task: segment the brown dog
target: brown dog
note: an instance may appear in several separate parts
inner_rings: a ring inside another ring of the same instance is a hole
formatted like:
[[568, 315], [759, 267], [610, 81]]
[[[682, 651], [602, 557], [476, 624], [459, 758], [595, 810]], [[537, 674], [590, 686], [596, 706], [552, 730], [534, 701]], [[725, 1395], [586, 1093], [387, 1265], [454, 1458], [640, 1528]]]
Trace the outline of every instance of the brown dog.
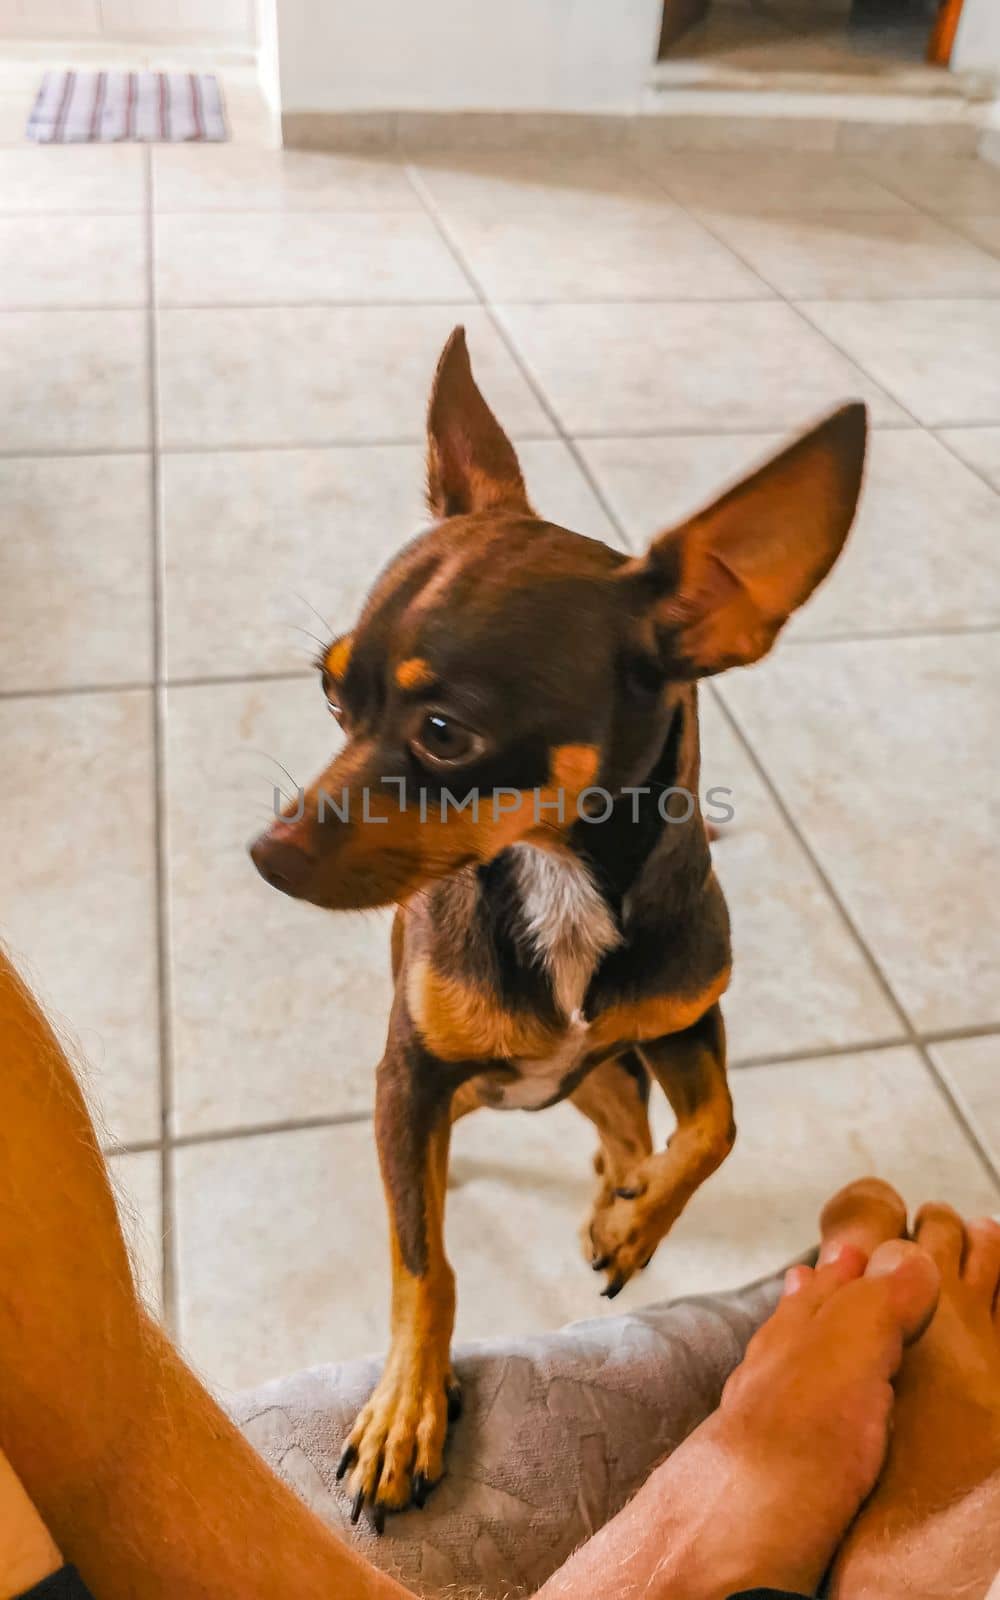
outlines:
[[[386, 1512], [421, 1503], [442, 1472], [446, 1429], [460, 1399], [449, 1362], [456, 1287], [442, 1241], [450, 1124], [479, 1106], [538, 1109], [568, 1097], [599, 1131], [598, 1191], [584, 1241], [611, 1297], [647, 1262], [693, 1193], [726, 1156], [735, 1138], [719, 1001], [730, 977], [729, 923], [698, 806], [697, 678], [762, 658], [787, 619], [832, 567], [854, 518], [865, 456], [866, 412], [849, 404], [685, 525], [660, 535], [640, 560], [540, 519], [531, 507], [514, 450], [473, 381], [463, 330], [455, 330], [438, 364], [429, 409], [428, 501], [435, 520], [381, 574], [352, 633], [333, 642], [320, 661], [324, 694], [347, 742], [320, 780], [251, 847], [256, 866], [273, 886], [329, 909], [399, 904], [392, 940], [395, 997], [377, 1079], [376, 1134], [392, 1232], [392, 1342], [383, 1377], [352, 1431], [340, 1469], [352, 1473], [356, 1517], [367, 1502], [379, 1528]], [[650, 1076], [664, 1088], [678, 1121], [668, 1149], [654, 1153], [647, 1114]]]

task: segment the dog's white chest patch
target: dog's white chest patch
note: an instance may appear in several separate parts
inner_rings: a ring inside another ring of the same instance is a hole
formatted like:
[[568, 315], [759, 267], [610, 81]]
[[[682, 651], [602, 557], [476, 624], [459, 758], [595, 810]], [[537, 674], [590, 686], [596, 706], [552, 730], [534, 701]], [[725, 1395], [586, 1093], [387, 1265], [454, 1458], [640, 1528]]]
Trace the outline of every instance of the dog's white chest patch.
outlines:
[[524, 927], [535, 954], [549, 974], [557, 1006], [565, 1018], [565, 1027], [552, 1054], [544, 1058], [519, 1058], [515, 1063], [520, 1075], [516, 1081], [497, 1087], [492, 1102], [504, 1108], [537, 1109], [553, 1099], [566, 1076], [579, 1064], [587, 1049], [589, 1024], [580, 1010], [591, 978], [604, 955], [620, 942], [620, 933], [609, 908], [584, 863], [574, 855], [559, 855], [525, 843], [511, 847]]
[[579, 1012], [591, 977], [603, 956], [620, 942], [620, 934], [606, 901], [597, 888], [586, 865], [576, 855], [560, 855], [525, 843], [512, 848], [513, 864], [526, 934], [535, 954], [550, 975], [556, 1002], [567, 1021]]

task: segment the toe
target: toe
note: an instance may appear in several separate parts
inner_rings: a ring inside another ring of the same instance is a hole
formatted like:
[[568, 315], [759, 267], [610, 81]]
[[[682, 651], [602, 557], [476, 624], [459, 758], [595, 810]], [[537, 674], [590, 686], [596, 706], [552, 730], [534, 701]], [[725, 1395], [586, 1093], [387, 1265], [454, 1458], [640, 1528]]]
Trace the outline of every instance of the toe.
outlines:
[[950, 1206], [939, 1203], [929, 1203], [920, 1208], [914, 1222], [913, 1238], [935, 1262], [944, 1278], [955, 1279], [959, 1276], [966, 1242], [965, 1226], [961, 1216]]
[[821, 1245], [820, 1262], [824, 1262], [839, 1245], [849, 1244], [861, 1250], [867, 1258], [878, 1245], [888, 1240], [905, 1236], [907, 1219], [905, 1204], [896, 1190], [879, 1178], [867, 1177], [852, 1182], [837, 1192], [824, 1207], [820, 1217]]
[[963, 1271], [963, 1278], [970, 1289], [984, 1301], [987, 1310], [991, 1310], [996, 1300], [1000, 1283], [1000, 1223], [988, 1217], [970, 1222], [966, 1228], [967, 1248]]
[[844, 1244], [833, 1251], [825, 1262], [814, 1269], [807, 1266], [795, 1266], [786, 1273], [783, 1295], [786, 1301], [794, 1301], [801, 1312], [810, 1314], [826, 1303], [845, 1284], [863, 1275], [868, 1256], [852, 1245]]
[[893, 1240], [880, 1245], [873, 1254], [865, 1275], [868, 1280], [881, 1279], [888, 1290], [888, 1309], [902, 1336], [904, 1343], [910, 1343], [921, 1335], [929, 1324], [936, 1308], [941, 1285], [941, 1274], [935, 1260], [918, 1244], [903, 1240]]

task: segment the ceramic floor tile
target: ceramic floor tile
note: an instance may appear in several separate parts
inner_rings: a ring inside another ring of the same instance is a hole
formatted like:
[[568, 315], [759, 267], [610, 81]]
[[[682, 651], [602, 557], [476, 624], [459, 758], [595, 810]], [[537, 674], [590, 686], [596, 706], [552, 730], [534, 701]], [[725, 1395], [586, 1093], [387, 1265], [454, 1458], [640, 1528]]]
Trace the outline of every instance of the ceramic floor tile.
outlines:
[[658, 303], [563, 306], [504, 305], [500, 314], [525, 359], [570, 433], [599, 433], [684, 429], [793, 427], [826, 408], [853, 397], [868, 399], [875, 421], [899, 419], [899, 409], [853, 365], [821, 338], [789, 306], [765, 303], [699, 305]]
[[1000, 426], [962, 429], [940, 429], [940, 436], [949, 448], [995, 488], [1000, 492]]
[[[870, 434], [865, 486], [856, 525], [832, 574], [789, 627], [788, 637], [831, 636], [1000, 623], [1000, 583], [995, 556], [1000, 500], [986, 485], [923, 430], [875, 430]], [[701, 510], [729, 486], [779, 450], [786, 440], [780, 434], [585, 440], [580, 448], [637, 549], [655, 534]]]
[[450, 219], [448, 227], [465, 261], [490, 299], [513, 301], [579, 301], [646, 299], [767, 299], [772, 292], [729, 251], [683, 212], [664, 216], [644, 214], [597, 224], [584, 212], [493, 217], [462, 215]]
[[24, 307], [143, 306], [147, 298], [145, 217], [138, 215], [63, 216], [59, 223], [59, 248], [54, 250], [52, 220], [44, 215], [0, 216], [0, 307]]
[[944, 214], [1000, 214], [1000, 171], [995, 165], [976, 159], [936, 159], [924, 157], [918, 160], [910, 159], [880, 161], [875, 159], [866, 162], [866, 169], [876, 181], [918, 206]]
[[162, 439], [168, 449], [421, 439], [428, 392], [441, 350], [456, 322], [464, 323], [477, 381], [509, 432], [549, 437], [554, 431], [485, 313], [476, 307], [362, 307], [177, 310], [160, 313], [159, 369]]
[[616, 548], [625, 548], [623, 541], [599, 502], [583, 471], [563, 444], [556, 441], [534, 440], [517, 443], [517, 451], [531, 502], [542, 518], [593, 538], [598, 538]]
[[0, 93], [0, 144], [17, 146], [26, 142], [26, 128], [33, 101], [31, 94], [17, 93]]
[[160, 215], [156, 225], [157, 300], [164, 305], [189, 305], [322, 302], [472, 302], [476, 296], [430, 218], [413, 212], [354, 214], [307, 212], [288, 214], [222, 212]]
[[0, 692], [148, 681], [152, 672], [151, 595], [150, 463], [146, 456], [77, 458], [15, 458], [0, 461], [0, 502], [4, 507], [6, 535], [0, 547], [0, 593], [18, 598], [0, 610]]
[[1000, 261], [943, 223], [917, 213], [889, 214], [842, 212], [775, 216], [705, 213], [705, 220], [715, 233], [780, 293], [791, 298], [900, 298], [905, 296], [1000, 295]]
[[526, 214], [545, 216], [576, 215], [596, 229], [609, 222], [647, 216], [668, 218], [678, 215], [678, 209], [657, 183], [634, 165], [610, 153], [565, 153], [517, 150], [459, 153], [452, 151], [416, 157], [413, 169], [420, 187], [445, 217], [464, 215], [488, 218]]
[[[458, 1281], [457, 1339], [519, 1335], [677, 1295], [732, 1287], [779, 1267], [814, 1242], [820, 1206], [842, 1183], [873, 1171], [898, 1184], [913, 1206], [932, 1193], [979, 1212], [998, 1204], [996, 1188], [987, 1180], [933, 1080], [912, 1051], [898, 1050], [753, 1069], [733, 1075], [739, 1137], [729, 1162], [700, 1191], [646, 1273], [609, 1308], [580, 1252], [578, 1232], [592, 1189], [593, 1132], [569, 1105], [538, 1114], [489, 1112], [466, 1119], [455, 1129], [448, 1198], [447, 1243]], [[344, 1359], [385, 1348], [388, 1324], [388, 1264], [383, 1200], [370, 1124], [192, 1146], [176, 1153], [181, 1338], [185, 1349], [216, 1388], [236, 1389], [309, 1364]], [[662, 1137], [670, 1125], [656, 1100]]]
[[388, 914], [331, 914], [283, 897], [260, 880], [247, 855], [247, 845], [273, 815], [275, 782], [290, 792], [290, 781], [279, 762], [303, 785], [329, 762], [340, 740], [316, 681], [295, 680], [174, 689], [167, 700], [167, 767], [175, 1131], [187, 1133], [313, 1116], [367, 1111], [372, 1104], [375, 1067], [384, 1047], [390, 999]]
[[104, 144], [42, 145], [28, 143], [0, 148], [0, 212], [112, 212], [139, 211], [144, 207], [146, 194], [144, 152], [135, 144]]
[[383, 157], [291, 150], [263, 150], [237, 144], [213, 147], [178, 145], [158, 146], [153, 150], [154, 203], [159, 211], [243, 211], [338, 210], [343, 211], [421, 209], [420, 202], [401, 164]]
[[995, 255], [1000, 255], [1000, 205], [997, 216], [962, 216], [951, 219], [954, 226], [978, 244]]
[[713, 849], [714, 864], [728, 902], [733, 926], [733, 980], [723, 1004], [731, 1060], [735, 1061], [900, 1038], [900, 1023], [803, 850], [788, 828], [753, 765], [709, 694], [700, 696], [703, 745], [702, 794], [706, 802], [714, 789], [725, 790], [704, 806], [707, 815], [721, 820], [723, 804], [734, 812]]
[[143, 449], [148, 446], [147, 320], [144, 312], [127, 310], [79, 311], [0, 311], [0, 380], [5, 398], [5, 423], [3, 447], [6, 451], [44, 451], [53, 455], [65, 450]]
[[976, 1132], [996, 1164], [1000, 1167], [1000, 1032], [978, 1037], [952, 1040], [934, 1045], [931, 1049], [931, 1055], [954, 1093]]
[[821, 152], [799, 152], [784, 150], [744, 152], [670, 151], [658, 157], [643, 157], [643, 165], [660, 180], [668, 192], [695, 214], [703, 211], [735, 214], [793, 212], [880, 212], [909, 210], [907, 203], [856, 164]]
[[116, 1192], [123, 1232], [130, 1250], [135, 1274], [145, 1301], [155, 1316], [162, 1313], [162, 1272], [163, 1250], [161, 1159], [160, 1152], [147, 1151], [111, 1157], [108, 1166]]
[[[636, 135], [641, 158], [662, 159], [666, 154], [677, 160], [678, 152], [746, 157], [748, 151], [759, 151], [763, 159], [770, 159], [776, 151], [795, 151], [798, 156], [815, 155], [832, 158], [836, 153], [843, 125], [835, 102], [828, 105], [831, 114], [813, 115], [777, 114], [773, 116], [760, 115], [756, 91], [715, 101], [715, 106], [725, 105], [726, 110], [707, 111], [707, 102], [700, 89], [690, 93], [680, 90], [681, 101], [663, 99], [651, 108], [653, 114], [640, 120]], [[735, 100], [739, 109], [728, 110]], [[673, 98], [679, 91], [668, 91]]]
[[[168, 672], [174, 677], [307, 668], [318, 647], [311, 634], [331, 636], [351, 626], [367, 591], [384, 564], [428, 520], [424, 502], [424, 453], [422, 445], [342, 447], [338, 449], [166, 456], [161, 463], [166, 555], [166, 635]], [[540, 439], [519, 445], [522, 468], [540, 514], [586, 534], [618, 542], [602, 509], [564, 443]]]
[[988, 779], [994, 763], [1000, 635], [968, 635], [798, 646], [751, 670], [720, 679], [721, 689], [915, 1025], [932, 1031], [998, 1022], [996, 896], [996, 799]]
[[803, 308], [811, 321], [924, 425], [941, 426], [1000, 421], [1000, 301], [943, 299], [920, 301], [809, 301]]
[[0, 701], [0, 743], [7, 773], [17, 776], [0, 793], [0, 826], [10, 846], [0, 857], [0, 898], [3, 940], [71, 1043], [106, 1138], [124, 1142], [159, 1137], [159, 1112], [151, 706], [147, 692], [41, 697]]

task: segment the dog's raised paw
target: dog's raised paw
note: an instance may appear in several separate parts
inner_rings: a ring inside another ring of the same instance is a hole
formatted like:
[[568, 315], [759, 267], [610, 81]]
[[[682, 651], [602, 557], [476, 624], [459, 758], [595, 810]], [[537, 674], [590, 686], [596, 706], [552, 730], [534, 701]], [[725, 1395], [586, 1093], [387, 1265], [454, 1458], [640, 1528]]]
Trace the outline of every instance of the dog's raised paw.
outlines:
[[651, 1204], [645, 1184], [637, 1180], [617, 1189], [605, 1204], [595, 1209], [585, 1237], [585, 1251], [595, 1272], [606, 1273], [607, 1281], [601, 1292], [604, 1297], [614, 1300], [636, 1273], [646, 1268], [666, 1231], [662, 1211]]

